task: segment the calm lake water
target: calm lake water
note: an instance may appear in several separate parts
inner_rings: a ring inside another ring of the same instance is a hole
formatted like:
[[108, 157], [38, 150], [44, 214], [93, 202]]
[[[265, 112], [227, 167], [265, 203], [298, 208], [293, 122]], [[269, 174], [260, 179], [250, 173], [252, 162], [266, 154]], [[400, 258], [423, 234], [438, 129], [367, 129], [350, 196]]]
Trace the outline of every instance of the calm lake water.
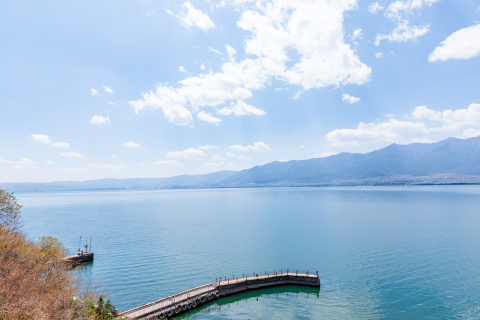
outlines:
[[75, 270], [86, 281], [107, 288], [115, 305], [123, 311], [187, 289], [214, 281], [215, 277], [276, 270], [287, 268], [318, 271], [321, 279], [321, 289], [286, 287], [255, 291], [221, 299], [182, 318], [195, 319], [420, 319], [480, 318], [480, 186], [414, 186], [406, 187], [286, 188], [79, 192], [51, 193], [15, 193], [23, 207], [24, 227], [33, 240], [46, 234], [58, 238], [73, 253], [77, 252], [79, 236], [92, 236], [95, 262]]

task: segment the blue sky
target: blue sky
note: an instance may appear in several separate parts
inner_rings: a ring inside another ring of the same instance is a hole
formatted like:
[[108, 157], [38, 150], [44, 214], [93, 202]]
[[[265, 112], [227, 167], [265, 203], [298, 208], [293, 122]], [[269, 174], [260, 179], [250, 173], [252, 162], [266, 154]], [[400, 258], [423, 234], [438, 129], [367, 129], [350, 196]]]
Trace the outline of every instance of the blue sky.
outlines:
[[368, 152], [394, 143], [435, 142], [451, 136], [466, 138], [480, 135], [480, 0], [424, 0], [382, 1], [345, 0], [331, 1], [196, 0], [184, 1], [5, 1], [0, 2], [0, 182], [83, 180], [104, 178], [153, 177], [206, 173], [221, 170], [239, 170], [270, 162], [326, 156], [340, 152]]

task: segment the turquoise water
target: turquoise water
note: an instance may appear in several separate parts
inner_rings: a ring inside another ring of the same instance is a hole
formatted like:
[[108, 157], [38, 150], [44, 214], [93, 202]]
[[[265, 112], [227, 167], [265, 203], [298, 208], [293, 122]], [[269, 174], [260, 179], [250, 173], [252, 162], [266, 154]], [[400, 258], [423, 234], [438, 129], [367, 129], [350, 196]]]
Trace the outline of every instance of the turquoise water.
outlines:
[[250, 292], [216, 301], [182, 318], [195, 319], [388, 319], [425, 318], [429, 319], [480, 318], [480, 186], [414, 186], [405, 187], [285, 188], [81, 192], [16, 194], [22, 204], [25, 228], [33, 239], [47, 234], [56, 237], [75, 253], [78, 247], [78, 236], [92, 236], [95, 261], [74, 271], [88, 282], [108, 289], [116, 306], [122, 311], [212, 281], [217, 277], [290, 268], [318, 271], [322, 282], [321, 290], [287, 287]]

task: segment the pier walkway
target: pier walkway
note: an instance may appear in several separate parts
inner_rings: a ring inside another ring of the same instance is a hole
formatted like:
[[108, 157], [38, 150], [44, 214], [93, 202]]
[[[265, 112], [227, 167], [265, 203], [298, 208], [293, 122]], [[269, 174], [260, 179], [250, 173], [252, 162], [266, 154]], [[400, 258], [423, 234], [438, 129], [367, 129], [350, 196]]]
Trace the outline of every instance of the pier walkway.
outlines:
[[308, 272], [302, 273], [286, 271], [276, 272], [260, 274], [254, 274], [247, 276], [227, 278], [217, 278], [215, 282], [192, 289], [158, 300], [121, 313], [117, 317], [135, 320], [144, 320], [161, 319], [182, 313], [219, 297], [238, 293], [243, 291], [257, 289], [267, 287], [285, 285], [296, 285], [320, 287], [320, 280], [317, 271], [314, 275]]

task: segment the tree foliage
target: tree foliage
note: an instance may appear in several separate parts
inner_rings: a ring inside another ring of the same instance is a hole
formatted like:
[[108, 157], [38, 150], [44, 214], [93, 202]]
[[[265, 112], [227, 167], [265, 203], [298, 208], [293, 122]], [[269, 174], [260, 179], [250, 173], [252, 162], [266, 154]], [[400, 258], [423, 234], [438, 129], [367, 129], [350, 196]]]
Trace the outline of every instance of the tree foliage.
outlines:
[[114, 319], [110, 314], [111, 302], [103, 303], [97, 303], [98, 293], [91, 291], [82, 292], [81, 283], [77, 277], [66, 269], [70, 267], [63, 259], [68, 252], [57, 239], [50, 237], [42, 237], [36, 242], [30, 241], [20, 229], [18, 223], [21, 207], [13, 195], [0, 189], [0, 304], [0, 319], [29, 319], [42, 320], [57, 319], [72, 320], [95, 319]]
[[0, 189], [0, 224], [5, 228], [14, 230], [14, 229], [18, 228], [20, 216], [20, 213], [22, 206], [18, 204], [16, 199], [13, 194], [14, 193], [9, 193], [4, 190]]

